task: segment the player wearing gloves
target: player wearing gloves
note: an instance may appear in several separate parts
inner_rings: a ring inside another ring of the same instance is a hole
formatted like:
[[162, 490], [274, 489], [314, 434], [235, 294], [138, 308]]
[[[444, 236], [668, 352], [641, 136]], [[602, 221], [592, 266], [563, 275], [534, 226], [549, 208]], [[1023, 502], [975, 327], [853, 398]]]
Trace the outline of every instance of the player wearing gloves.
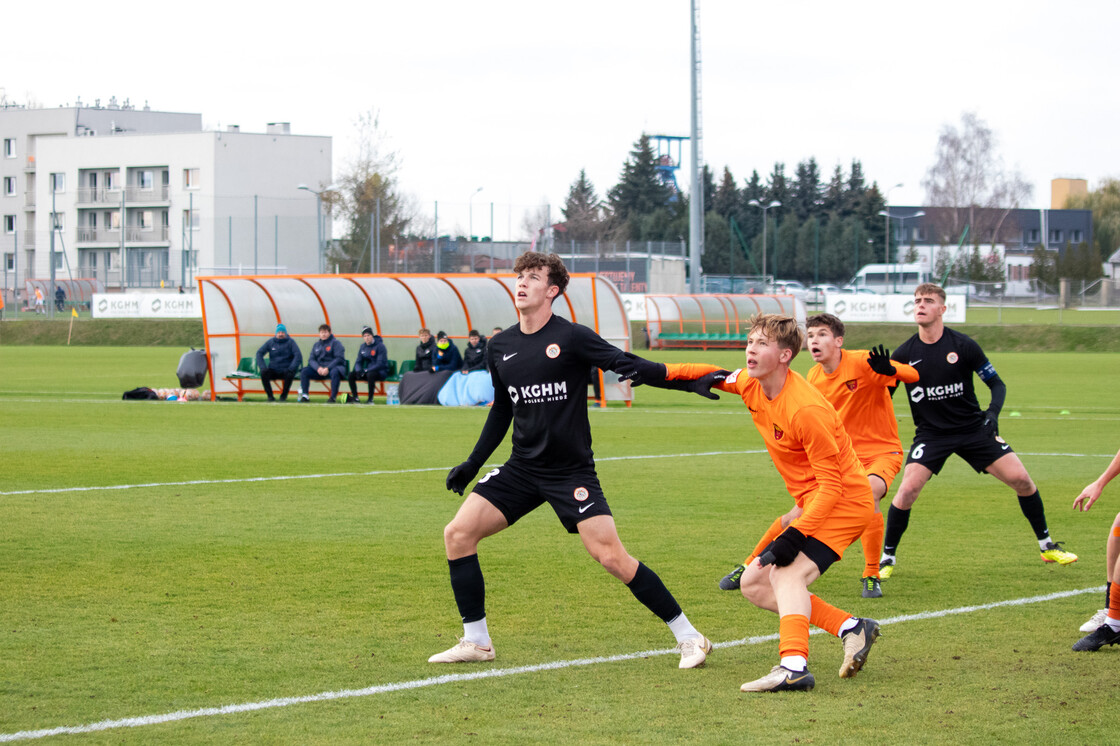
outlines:
[[[1006, 387], [976, 341], [944, 324], [946, 294], [940, 286], [928, 282], [915, 288], [914, 312], [919, 331], [893, 352], [892, 359], [910, 365], [920, 372], [921, 381], [905, 384], [916, 431], [907, 459], [901, 484], [888, 511], [880, 569], [881, 578], [890, 578], [896, 568], [896, 550], [909, 522], [912, 507], [927, 482], [939, 472], [951, 454], [960, 455], [976, 472], [990, 474], [1016, 491], [1021, 511], [1034, 529], [1043, 562], [1065, 565], [1078, 559], [1050, 538], [1041, 496], [1024, 465], [998, 431], [998, 417], [1006, 396]], [[972, 382], [974, 373], [992, 390], [988, 410], [980, 410]]]
[[[903, 456], [891, 396], [899, 381], [914, 382], [918, 380], [918, 372], [906, 364], [891, 361], [887, 349], [881, 345], [871, 350], [842, 350], [845, 326], [842, 320], [831, 314], [820, 314], [807, 318], [806, 325], [809, 352], [817, 363], [807, 372], [806, 379], [817, 388], [839, 413], [858, 457], [866, 472], [875, 502], [875, 514], [861, 537], [865, 564], [861, 579], [861, 595], [866, 598], [882, 597], [879, 573], [879, 564], [884, 532], [884, 521], [879, 505], [902, 466]], [[721, 579], [719, 586], [722, 590], [738, 590], [741, 572], [784, 528], [784, 516], [773, 524], [746, 560]]]
[[[447, 488], [461, 495], [513, 425], [512, 452], [506, 463], [487, 472], [476, 484], [443, 532], [452, 588], [464, 628], [463, 638], [453, 647], [428, 659], [438, 663], [494, 660], [495, 654], [487, 626], [484, 582], [477, 552], [479, 541], [506, 528], [547, 501], [569, 533], [578, 533], [585, 548], [606, 570], [627, 585], [634, 596], [668, 625], [681, 650], [680, 669], [703, 665], [712, 643], [693, 627], [657, 574], [628, 554], [622, 543], [596, 474], [586, 400], [591, 368], [596, 367], [633, 377], [640, 367], [648, 372], [656, 364], [628, 356], [589, 329], [552, 314], [551, 304], [568, 287], [568, 273], [558, 255], [527, 252], [516, 260], [515, 304], [519, 312], [519, 324], [496, 335], [487, 346], [488, 364], [496, 396], [476, 446], [466, 461], [448, 472]], [[570, 623], [582, 626], [586, 621], [579, 617]]]
[[[803, 344], [803, 335], [794, 318], [770, 314], [752, 318], [746, 351], [746, 366], [713, 383], [715, 388], [739, 395], [745, 403], [773, 461], [796, 504], [787, 526], [743, 572], [740, 581], [743, 595], [758, 607], [779, 614], [779, 663], [767, 675], [742, 685], [743, 692], [812, 690], [816, 682], [807, 665], [810, 623], [842, 639], [845, 656], [839, 671], [840, 678], [852, 677], [861, 669], [880, 630], [876, 620], [856, 618], [810, 593], [807, 587], [842, 556], [843, 551], [862, 534], [875, 511], [868, 481], [838, 414], [820, 392], [788, 366]], [[667, 366], [667, 383], [672, 384], [721, 374], [714, 366], [687, 364]], [[666, 382], [640, 376], [639, 382], [661, 386]]]

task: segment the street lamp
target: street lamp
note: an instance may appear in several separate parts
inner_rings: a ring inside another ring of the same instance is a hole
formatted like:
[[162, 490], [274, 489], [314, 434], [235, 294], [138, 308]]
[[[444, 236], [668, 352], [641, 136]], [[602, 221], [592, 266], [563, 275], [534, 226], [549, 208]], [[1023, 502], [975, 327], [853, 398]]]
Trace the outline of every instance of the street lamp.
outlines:
[[767, 261], [767, 247], [766, 242], [767, 226], [766, 213], [768, 209], [772, 208], [781, 207], [780, 201], [774, 200], [767, 205], [763, 205], [756, 199], [752, 199], [747, 203], [751, 206], [759, 207], [762, 211], [763, 219], [763, 239], [762, 246], [763, 250], [762, 257], [762, 275], [766, 277]]
[[322, 194], [338, 189], [337, 185], [333, 184], [317, 191], [304, 184], [300, 184], [296, 189], [310, 192], [316, 196], [317, 204], [317, 229], [318, 251], [318, 272], [323, 274], [325, 261], [323, 239], [322, 202]]
[[887, 252], [887, 263], [886, 268], [888, 284], [890, 281], [891, 273], [890, 273], [889, 250], [889, 228], [891, 219], [897, 219], [900, 223], [900, 227], [904, 227], [904, 222], [908, 219], [921, 217], [925, 215], [925, 211], [919, 210], [909, 215], [892, 215], [888, 209], [881, 211], [878, 214], [885, 217], [887, 232], [886, 236], [888, 249]]
[[484, 189], [481, 186], [472, 192], [468, 201], [469, 211], [469, 220], [468, 237], [469, 241], [474, 241], [473, 228], [473, 198]]

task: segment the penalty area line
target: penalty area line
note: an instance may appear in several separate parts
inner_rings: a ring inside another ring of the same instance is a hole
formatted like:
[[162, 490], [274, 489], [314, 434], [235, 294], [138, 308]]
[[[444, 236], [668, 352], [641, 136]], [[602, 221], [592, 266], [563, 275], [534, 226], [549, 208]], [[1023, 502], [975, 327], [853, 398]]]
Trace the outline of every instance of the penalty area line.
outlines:
[[[669, 648], [598, 657], [565, 660], [508, 668], [498, 668], [459, 674], [448, 674], [420, 679], [372, 686], [366, 688], [331, 691], [310, 695], [286, 697], [252, 702], [101, 721], [80, 726], [65, 726], [0, 734], [0, 743], [37, 739], [59, 735], [75, 735], [116, 729], [141, 727], [198, 718], [236, 714], [312, 703], [364, 697], [441, 685], [626, 661], [675, 653], [676, 648]], [[882, 626], [913, 621], [933, 619], [1000, 608], [1039, 603], [1102, 591], [1104, 586], [1086, 588], [1008, 600], [898, 616], [879, 621]], [[726, 648], [770, 642], [778, 639], [778, 635], [771, 634], [712, 644], [714, 648]], [[810, 634], [818, 634], [824, 631], [817, 629]]]

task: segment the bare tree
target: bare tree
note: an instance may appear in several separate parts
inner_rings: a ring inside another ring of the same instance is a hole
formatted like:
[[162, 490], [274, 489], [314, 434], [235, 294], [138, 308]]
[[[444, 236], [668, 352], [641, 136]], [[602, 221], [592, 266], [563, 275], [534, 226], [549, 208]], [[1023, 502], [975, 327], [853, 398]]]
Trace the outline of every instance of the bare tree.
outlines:
[[933, 222], [942, 244], [959, 241], [965, 226], [969, 226], [971, 243], [997, 243], [1003, 230], [1018, 230], [1007, 223], [1010, 212], [1030, 199], [1033, 189], [1018, 170], [1007, 171], [997, 148], [998, 143], [995, 134], [975, 112], [963, 112], [960, 129], [951, 125], [944, 125], [938, 140], [935, 163], [928, 170], [922, 184], [926, 191], [926, 203], [937, 210]]

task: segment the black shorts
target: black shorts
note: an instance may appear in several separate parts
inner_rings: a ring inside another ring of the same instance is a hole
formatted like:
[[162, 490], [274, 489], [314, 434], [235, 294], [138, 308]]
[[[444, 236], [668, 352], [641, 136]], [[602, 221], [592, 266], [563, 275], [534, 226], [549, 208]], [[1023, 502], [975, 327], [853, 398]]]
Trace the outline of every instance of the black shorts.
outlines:
[[1013, 452], [1009, 444], [998, 435], [994, 436], [980, 430], [970, 435], [917, 435], [907, 455], [906, 464], [918, 463], [929, 469], [934, 474], [938, 474], [949, 456], [955, 453], [963, 459], [978, 473], [984, 473], [990, 465], [1003, 456]]
[[588, 518], [601, 515], [612, 515], [595, 472], [591, 469], [573, 471], [555, 475], [534, 474], [508, 463], [490, 471], [479, 480], [473, 490], [496, 507], [511, 525], [547, 501], [569, 533], [578, 533], [577, 524]]
[[[812, 560], [817, 566], [822, 576], [828, 570], [830, 566], [840, 559], [839, 555], [827, 545], [812, 536], [808, 536], [799, 553], [804, 554]], [[763, 554], [772, 547], [773, 541], [759, 554]]]

